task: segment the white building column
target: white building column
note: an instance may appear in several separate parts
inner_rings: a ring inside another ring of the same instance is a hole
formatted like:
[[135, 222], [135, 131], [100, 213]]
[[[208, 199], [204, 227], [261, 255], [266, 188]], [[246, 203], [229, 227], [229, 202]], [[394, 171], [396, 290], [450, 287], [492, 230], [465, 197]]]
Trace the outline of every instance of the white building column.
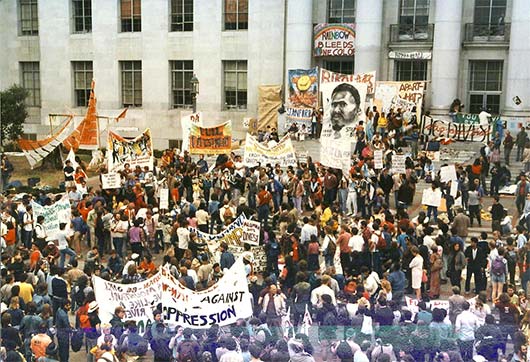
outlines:
[[462, 11], [463, 0], [437, 0], [435, 3], [435, 16], [434, 37], [432, 61], [432, 83], [430, 88], [432, 95], [432, 103], [431, 110], [433, 114], [447, 114], [450, 106], [453, 100], [458, 97], [459, 66], [461, 47]]
[[[510, 46], [508, 56], [507, 72], [504, 113], [511, 116], [530, 116], [530, 70], [528, 64], [530, 57], [530, 43], [528, 39], [530, 32], [530, 1], [526, 0], [513, 0], [512, 5], [511, 27], [510, 34]], [[521, 105], [516, 105], [512, 100], [517, 95], [522, 101]]]
[[312, 53], [313, 33], [312, 8], [313, 0], [285, 0], [287, 3], [287, 15], [285, 34], [286, 39], [285, 44], [286, 49], [285, 52], [286, 75], [284, 89], [287, 93], [288, 87], [288, 81], [287, 74], [290, 69], [309, 69], [311, 66]]
[[356, 18], [356, 28], [355, 65], [354, 69], [355, 73], [361, 73], [376, 70], [378, 79], [380, 79], [380, 63], [382, 39], [383, 7], [383, 0], [364, 0], [362, 1], [357, 1]]

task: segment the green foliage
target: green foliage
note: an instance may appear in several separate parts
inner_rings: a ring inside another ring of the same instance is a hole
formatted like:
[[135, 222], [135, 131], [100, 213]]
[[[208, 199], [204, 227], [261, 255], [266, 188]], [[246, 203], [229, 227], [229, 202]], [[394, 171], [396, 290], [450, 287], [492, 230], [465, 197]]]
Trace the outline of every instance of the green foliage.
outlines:
[[0, 92], [1, 108], [1, 141], [8, 140], [14, 141], [20, 137], [23, 133], [23, 124], [28, 115], [25, 103], [25, 99], [28, 94], [27, 90], [17, 85], [13, 85], [9, 88]]

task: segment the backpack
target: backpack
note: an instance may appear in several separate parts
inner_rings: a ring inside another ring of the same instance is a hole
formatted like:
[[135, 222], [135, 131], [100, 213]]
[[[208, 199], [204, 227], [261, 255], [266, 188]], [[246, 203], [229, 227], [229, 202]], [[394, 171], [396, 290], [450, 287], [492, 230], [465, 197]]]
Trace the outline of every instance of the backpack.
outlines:
[[334, 256], [335, 255], [336, 247], [335, 240], [330, 237], [329, 240], [329, 242], [325, 252], [327, 254], [325, 255], [329, 255]]
[[129, 333], [126, 338], [127, 342], [126, 345], [126, 349], [129, 355], [143, 356], [147, 353], [148, 349], [148, 343], [146, 339], [145, 339], [137, 333]]
[[497, 256], [493, 261], [491, 270], [493, 274], [497, 276], [501, 276], [504, 275], [505, 271], [505, 265], [503, 261], [503, 258], [499, 256]]
[[79, 323], [79, 328], [84, 329], [90, 329], [91, 327], [90, 320], [88, 314], [88, 303], [86, 304], [81, 306], [76, 313]]
[[179, 350], [178, 357], [178, 362], [194, 362], [198, 360], [197, 358], [194, 341], [189, 340], [185, 340], [183, 341], [182, 341], [178, 349]]
[[150, 344], [152, 349], [154, 353], [155, 360], [160, 361], [171, 361], [172, 359], [172, 350], [169, 348], [167, 340], [164, 338], [154, 338], [151, 342]]
[[77, 329], [72, 332], [72, 337], [71, 335], [70, 342], [72, 351], [76, 352], [80, 351], [80, 350], [84, 343], [84, 333], [83, 329]]
[[269, 243], [269, 247], [268, 254], [270, 257], [276, 257], [280, 255], [279, 244], [275, 241], [277, 240], [274, 240]]
[[515, 265], [517, 261], [517, 254], [515, 250], [509, 250], [505, 255], [508, 265]]
[[260, 331], [263, 331], [265, 335], [265, 340], [263, 343], [264, 346], [268, 346], [274, 343], [273, 337], [271, 331], [266, 328], [262, 327], [258, 327], [255, 332], [256, 336]]
[[376, 245], [376, 249], [380, 251], [383, 251], [387, 249], [387, 242], [383, 235], [382, 231], [378, 236], [378, 240]]

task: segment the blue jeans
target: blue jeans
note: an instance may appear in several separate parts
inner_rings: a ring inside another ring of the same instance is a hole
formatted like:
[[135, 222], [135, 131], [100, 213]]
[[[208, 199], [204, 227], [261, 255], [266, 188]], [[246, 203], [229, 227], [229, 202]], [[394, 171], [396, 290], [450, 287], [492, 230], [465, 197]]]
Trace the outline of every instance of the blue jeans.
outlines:
[[269, 205], [267, 204], [258, 207], [258, 220], [262, 225], [262, 227], [266, 228], [268, 224], [269, 209]]
[[73, 262], [72, 261], [77, 255], [74, 250], [70, 249], [72, 248], [67, 247], [66, 249], [59, 250], [60, 254], [60, 261], [59, 266], [62, 268], [64, 268], [64, 266], [66, 255], [69, 255], [69, 263]]
[[427, 218], [428, 217], [430, 221], [431, 219], [431, 215], [432, 213], [434, 217], [434, 221], [437, 222], [438, 210], [438, 208], [434, 206], [428, 206], [427, 214]]
[[115, 237], [112, 239], [114, 248], [119, 256], [122, 257], [123, 257], [123, 238], [121, 237]]
[[22, 228], [21, 236], [23, 244], [27, 249], [31, 249], [32, 239], [33, 234], [33, 230], [27, 231], [23, 229]]

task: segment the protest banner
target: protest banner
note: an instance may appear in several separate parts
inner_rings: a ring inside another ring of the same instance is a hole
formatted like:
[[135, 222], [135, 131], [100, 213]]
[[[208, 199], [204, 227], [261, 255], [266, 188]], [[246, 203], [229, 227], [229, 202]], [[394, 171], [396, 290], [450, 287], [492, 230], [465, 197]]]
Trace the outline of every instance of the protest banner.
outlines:
[[377, 169], [381, 169], [384, 167], [383, 158], [383, 150], [375, 150], [374, 153], [374, 168]]
[[308, 109], [316, 108], [318, 104], [318, 71], [316, 67], [315, 68], [305, 69], [290, 69], [288, 73], [289, 97], [287, 103], [290, 107], [299, 108], [310, 108]]
[[444, 166], [440, 168], [440, 181], [445, 183], [446, 182], [454, 180], [457, 180], [457, 177], [455, 165], [454, 164], [452, 165]]
[[258, 88], [258, 118], [255, 122], [251, 122], [249, 132], [256, 132], [259, 130], [265, 130], [268, 128], [278, 128], [278, 119], [279, 115], [278, 110], [281, 107], [282, 103], [281, 91], [282, 87], [281, 85], [260, 85]]
[[221, 154], [229, 154], [232, 149], [232, 129], [231, 120], [220, 125], [212, 127], [202, 127], [195, 124], [191, 124], [189, 142], [189, 150], [191, 154], [206, 154], [210, 155]]
[[246, 251], [244, 247], [240, 246], [230, 245], [228, 249], [233, 254], [235, 258], [243, 257], [248, 259], [252, 261], [253, 269], [253, 273], [258, 273], [266, 270], [267, 262], [267, 258], [265, 250], [263, 245], [254, 246], [250, 246], [250, 250]]
[[452, 197], [456, 198], [458, 194], [458, 183], [455, 179], [454, 181], [451, 181], [450, 194]]
[[[367, 87], [366, 83], [348, 82], [331, 82], [320, 85], [323, 103], [323, 113], [321, 139], [326, 138], [330, 138], [334, 140], [347, 140], [351, 142], [355, 136], [356, 128], [361, 120], [365, 120], [365, 102]], [[340, 104], [340, 107], [333, 107], [335, 103]]]
[[200, 241], [207, 244], [209, 250], [212, 254], [216, 252], [222, 242], [225, 242], [229, 245], [242, 245], [243, 227], [243, 221], [248, 218], [243, 214], [242, 214], [234, 220], [228, 227], [221, 232], [217, 234], [213, 234], [205, 233], [195, 228], [191, 227], [188, 228], [190, 231], [195, 233]]
[[119, 135], [111, 131], [108, 132], [108, 172], [115, 172], [123, 169], [125, 164], [128, 163], [133, 170], [136, 166], [140, 166], [142, 169], [146, 166], [153, 170], [153, 147], [150, 129], [146, 129], [142, 134], [131, 140], [126, 139]]
[[432, 56], [432, 52], [423, 52], [417, 51], [413, 52], [391, 51], [389, 51], [388, 56], [388, 58], [392, 59], [407, 60], [430, 60]]
[[242, 227], [243, 231], [241, 242], [246, 243], [252, 245], [259, 245], [260, 231], [261, 224], [259, 222], [247, 219], [243, 221]]
[[36, 220], [40, 216], [44, 217], [43, 225], [47, 235], [47, 240], [56, 240], [56, 233], [60, 231], [59, 224], [64, 223], [68, 224], [66, 227], [68, 231], [71, 219], [71, 204], [66, 194], [58, 201], [52, 205], [48, 206], [43, 206], [33, 201], [31, 203], [33, 211], [33, 219]]
[[159, 188], [159, 209], [162, 210], [168, 210], [169, 208], [169, 189], [165, 188], [161, 188], [160, 190]]
[[314, 26], [314, 57], [329, 56], [346, 56], [353, 57], [355, 53], [355, 24], [342, 23], [340, 24], [333, 24], [321, 23]]
[[102, 188], [105, 189], [113, 189], [120, 188], [121, 186], [121, 178], [120, 174], [115, 172], [105, 174], [101, 174]]
[[421, 123], [420, 129], [421, 133], [433, 138], [445, 138], [452, 139], [456, 141], [483, 142], [489, 141], [492, 130], [491, 124], [484, 126], [477, 124], [456, 123], [448, 119], [441, 120], [426, 116], [424, 116]]
[[189, 144], [190, 128], [192, 124], [198, 125], [199, 126], [203, 126], [203, 122], [202, 113], [198, 112], [199, 113], [194, 113], [181, 117], [182, 137], [182, 151], [189, 150]]
[[150, 278], [142, 282], [131, 284], [121, 284], [108, 281], [94, 275], [92, 278], [93, 287], [99, 307], [99, 311], [98, 315], [102, 324], [109, 323], [113, 316], [116, 307], [120, 306], [125, 309], [125, 315], [124, 320], [134, 320], [137, 324], [139, 333], [144, 334], [151, 326], [154, 321], [153, 311], [160, 307], [162, 286], [162, 274], [159, 272]]
[[295, 166], [297, 165], [296, 154], [289, 135], [287, 135], [280, 140], [281, 141], [272, 147], [269, 147], [258, 142], [256, 138], [247, 133], [244, 151], [243, 163], [245, 166], [252, 167], [260, 165], [264, 166], [268, 164], [274, 165], [278, 164], [282, 167]]
[[396, 155], [392, 155], [392, 160], [391, 158], [392, 165], [392, 169], [394, 173], [406, 173], [406, 165], [405, 167], [406, 159], [406, 155], [400, 155], [394, 154]]
[[[476, 125], [480, 124], [480, 119], [478, 114], [462, 113], [457, 113], [456, 116], [456, 123], [469, 124], [476, 124]], [[494, 123], [500, 120], [500, 116], [493, 116], [490, 123]]]
[[351, 159], [353, 152], [352, 153], [353, 146], [351, 141], [347, 140], [334, 140], [330, 138], [321, 138], [320, 151], [320, 163], [325, 166], [340, 169], [347, 173], [351, 166]]
[[278, 119], [278, 130], [279, 134], [286, 134], [293, 123], [296, 123], [298, 129], [301, 130], [305, 125], [306, 133], [310, 133], [313, 114], [313, 109], [309, 108], [296, 108], [287, 106], [284, 116]]
[[428, 188], [423, 190], [422, 199], [421, 203], [424, 205], [428, 206], [439, 207], [441, 202], [442, 194], [440, 189], [438, 188], [434, 190], [433, 191], [430, 187]]
[[320, 73], [319, 77], [320, 81], [320, 84], [331, 83], [342, 83], [344, 82], [349, 83], [353, 82], [366, 84], [367, 88], [366, 96], [373, 95], [375, 91], [376, 83], [376, 71], [366, 72], [367, 73], [347, 74], [343, 74], [320, 68]]
[[168, 324], [170, 328], [178, 325], [184, 328], [202, 329], [209, 328], [214, 324], [225, 326], [235, 323], [238, 319], [251, 317], [253, 309], [251, 296], [249, 292], [245, 269], [242, 258], [239, 258], [217, 283], [205, 290], [199, 291], [194, 291], [185, 287], [164, 268], [160, 270], [163, 277], [161, 287], [162, 309], [164, 322]]
[[416, 123], [420, 119], [425, 87], [425, 81], [408, 81], [406, 82], [377, 82], [376, 87], [374, 101], [374, 105], [378, 107], [379, 111], [385, 114], [392, 110], [401, 109], [404, 124], [408, 124], [411, 120], [413, 107], [416, 107]]

